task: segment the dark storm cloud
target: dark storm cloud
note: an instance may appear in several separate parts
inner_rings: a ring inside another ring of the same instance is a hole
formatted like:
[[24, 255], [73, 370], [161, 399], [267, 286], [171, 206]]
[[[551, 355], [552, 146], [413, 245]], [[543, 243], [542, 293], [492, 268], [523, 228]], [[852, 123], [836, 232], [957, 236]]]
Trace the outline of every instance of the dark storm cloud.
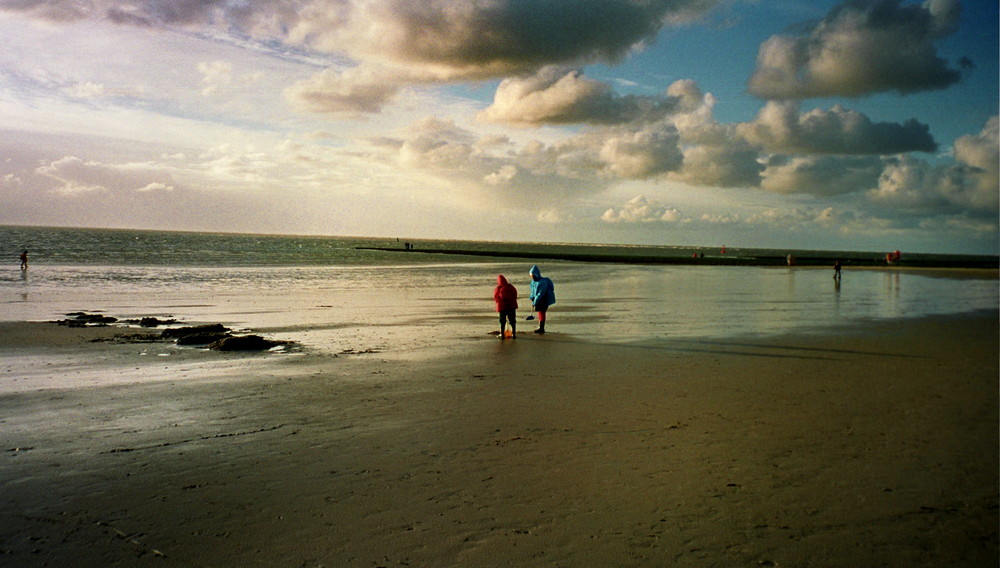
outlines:
[[246, 33], [267, 34], [322, 50], [350, 53], [362, 61], [369, 58], [429, 66], [466, 76], [500, 76], [536, 69], [555, 62], [612, 61], [622, 57], [637, 45], [652, 39], [664, 25], [697, 18], [717, 4], [719, 0], [553, 0], [545, 2], [527, 2], [519, 0], [355, 0], [139, 0], [14, 0], [4, 3], [0, 8], [54, 21], [101, 18], [118, 23], [151, 26], [220, 26]]
[[285, 42], [353, 58], [357, 67], [326, 71], [289, 89], [286, 95], [293, 104], [304, 110], [333, 113], [360, 114], [376, 112], [406, 85], [489, 79], [528, 74], [550, 65], [568, 65], [617, 61], [639, 46], [653, 39], [663, 26], [700, 17], [720, 0], [553, 0], [539, 3], [516, 0], [354, 0], [99, 0], [15, 0], [0, 7], [52, 21], [68, 21], [90, 18], [144, 27], [210, 28]]

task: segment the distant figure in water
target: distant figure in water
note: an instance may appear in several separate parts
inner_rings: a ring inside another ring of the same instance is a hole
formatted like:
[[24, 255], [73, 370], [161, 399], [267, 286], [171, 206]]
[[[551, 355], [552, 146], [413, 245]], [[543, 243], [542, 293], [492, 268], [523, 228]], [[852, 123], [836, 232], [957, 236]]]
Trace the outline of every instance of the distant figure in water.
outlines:
[[21, 270], [27, 270], [28, 266], [28, 253], [29, 251], [25, 249], [20, 255], [20, 266]]
[[504, 340], [506, 337], [506, 323], [510, 324], [511, 339], [516, 339], [516, 325], [517, 293], [516, 288], [507, 281], [503, 274], [497, 276], [497, 284], [495, 288], [493, 296], [496, 304], [496, 310], [499, 314], [500, 330], [499, 339]]
[[533, 332], [539, 334], [545, 334], [545, 329], [547, 308], [556, 302], [554, 290], [554, 286], [551, 279], [542, 276], [540, 270], [537, 265], [533, 265], [529, 271], [532, 281], [530, 287], [530, 294], [529, 298], [538, 317], [539, 327]]
[[786, 260], [788, 266], [795, 266], [795, 257], [790, 253], [789, 253]]
[[839, 281], [841, 277], [841, 269], [842, 265], [839, 259], [835, 261], [834, 266], [834, 279], [838, 280]]

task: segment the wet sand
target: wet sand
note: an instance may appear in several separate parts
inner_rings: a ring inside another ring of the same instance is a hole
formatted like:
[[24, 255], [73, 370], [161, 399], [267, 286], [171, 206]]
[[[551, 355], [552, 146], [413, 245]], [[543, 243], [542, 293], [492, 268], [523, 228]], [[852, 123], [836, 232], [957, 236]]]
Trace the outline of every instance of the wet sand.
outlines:
[[86, 342], [88, 332], [44, 324], [0, 323], [0, 353], [18, 353], [0, 364], [0, 379], [9, 382], [23, 373], [23, 356], [33, 354], [31, 373], [43, 374], [47, 359], [69, 357], [87, 373], [119, 375], [116, 385], [19, 391], [0, 395], [0, 566], [742, 566], [833, 567], [996, 566], [998, 561], [998, 329], [996, 313], [868, 324], [834, 336], [771, 337], [751, 340], [677, 340], [611, 346], [554, 333], [501, 342], [487, 337], [458, 341], [450, 358], [402, 361], [381, 353], [342, 355], [314, 353], [280, 357], [203, 355], [165, 361], [124, 357], [134, 346]]

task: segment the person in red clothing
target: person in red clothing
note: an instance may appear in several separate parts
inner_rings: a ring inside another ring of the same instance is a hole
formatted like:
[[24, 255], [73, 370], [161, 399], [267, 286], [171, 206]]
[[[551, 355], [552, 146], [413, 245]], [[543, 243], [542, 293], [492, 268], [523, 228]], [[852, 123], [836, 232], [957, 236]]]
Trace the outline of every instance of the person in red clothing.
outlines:
[[496, 309], [499, 314], [500, 328], [500, 340], [505, 339], [506, 323], [509, 322], [511, 331], [511, 338], [516, 340], [516, 325], [517, 293], [516, 288], [507, 281], [503, 274], [497, 276], [497, 285], [494, 291], [494, 298], [496, 305]]

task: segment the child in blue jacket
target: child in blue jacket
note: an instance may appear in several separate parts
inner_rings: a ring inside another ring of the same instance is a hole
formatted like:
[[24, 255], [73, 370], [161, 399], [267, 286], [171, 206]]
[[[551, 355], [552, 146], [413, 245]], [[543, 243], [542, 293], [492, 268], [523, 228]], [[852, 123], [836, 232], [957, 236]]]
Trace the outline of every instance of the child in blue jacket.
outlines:
[[545, 329], [547, 308], [556, 302], [553, 283], [549, 278], [543, 277], [537, 265], [533, 265], [529, 271], [532, 281], [530, 287], [530, 294], [529, 299], [538, 315], [539, 327], [534, 332], [538, 334], [545, 334]]

